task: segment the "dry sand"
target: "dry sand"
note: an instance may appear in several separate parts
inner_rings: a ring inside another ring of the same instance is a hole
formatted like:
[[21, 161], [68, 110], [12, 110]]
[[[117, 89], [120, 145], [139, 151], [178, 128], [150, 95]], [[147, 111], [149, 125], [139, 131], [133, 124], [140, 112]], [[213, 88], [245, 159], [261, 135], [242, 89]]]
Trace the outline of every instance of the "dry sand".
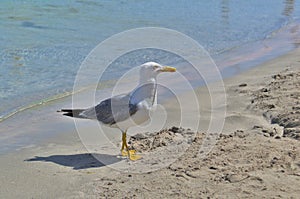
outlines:
[[[227, 99], [225, 125], [223, 130], [209, 154], [199, 157], [199, 151], [205, 138], [211, 113], [209, 96], [206, 87], [195, 89], [196, 93], [201, 102], [200, 110], [201, 116], [199, 130], [191, 129], [187, 126], [180, 128], [176, 127], [176, 119], [168, 121], [169, 128], [156, 133], [140, 134], [132, 137], [130, 141], [133, 147], [145, 156], [143, 160], [133, 163], [119, 158], [112, 154], [94, 153], [95, 157], [107, 160], [106, 164], [99, 163], [82, 145], [78, 136], [73, 130], [37, 146], [29, 146], [21, 150], [0, 156], [1, 168], [1, 175], [0, 194], [1, 198], [169, 198], [299, 198], [300, 191], [300, 51], [299, 49], [225, 81]], [[172, 100], [165, 105], [171, 113], [178, 111]], [[146, 162], [156, 158], [152, 164], [154, 169], [148, 169]], [[186, 113], [185, 117], [193, 116], [194, 109], [190, 106], [190, 112]], [[193, 93], [185, 94], [187, 102]], [[183, 152], [175, 151], [182, 146]], [[161, 161], [169, 164], [160, 165]], [[199, 120], [192, 117], [188, 120]]]

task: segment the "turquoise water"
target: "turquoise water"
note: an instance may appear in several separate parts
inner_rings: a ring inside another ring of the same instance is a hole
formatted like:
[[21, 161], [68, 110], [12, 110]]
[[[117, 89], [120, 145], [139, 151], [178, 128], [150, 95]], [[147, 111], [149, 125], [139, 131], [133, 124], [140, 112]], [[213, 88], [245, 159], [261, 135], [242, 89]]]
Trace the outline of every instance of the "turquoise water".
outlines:
[[[169, 0], [161, 1], [156, 0], [152, 1], [141, 0], [121, 1], [70, 0], [66, 1], [52, 0], [45, 1], [35, 0], [2, 0], [0, 6], [0, 119], [21, 108], [55, 95], [71, 91], [77, 71], [81, 63], [91, 50], [99, 43], [112, 35], [129, 29], [149, 26], [170, 28], [181, 32], [196, 40], [222, 65], [222, 58], [231, 55], [232, 48], [240, 53], [239, 47], [250, 44], [251, 48], [255, 49], [257, 43], [271, 36], [279, 30], [298, 20], [300, 16], [300, 2], [295, 0], [262, 0], [242, 1], [235, 0], [187, 1], [173, 1]], [[177, 60], [163, 53], [150, 53], [143, 56], [139, 53], [132, 53], [132, 58], [122, 59], [112, 67], [113, 69], [106, 73], [106, 79], [118, 78], [118, 71], [126, 70], [132, 66], [153, 59], [167, 63], [174, 64]]]

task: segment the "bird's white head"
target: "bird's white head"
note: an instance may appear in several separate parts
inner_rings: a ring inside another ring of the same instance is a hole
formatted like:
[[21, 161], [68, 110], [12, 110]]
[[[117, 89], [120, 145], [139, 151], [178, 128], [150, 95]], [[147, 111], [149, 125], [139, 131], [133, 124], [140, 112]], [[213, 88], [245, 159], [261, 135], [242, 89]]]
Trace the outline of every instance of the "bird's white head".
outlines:
[[160, 74], [162, 72], [175, 72], [176, 70], [176, 68], [168, 66], [163, 66], [155, 62], [148, 62], [141, 65], [140, 74], [140, 82], [145, 82], [150, 80], [150, 82], [152, 78], [153, 79], [155, 80], [158, 74]]

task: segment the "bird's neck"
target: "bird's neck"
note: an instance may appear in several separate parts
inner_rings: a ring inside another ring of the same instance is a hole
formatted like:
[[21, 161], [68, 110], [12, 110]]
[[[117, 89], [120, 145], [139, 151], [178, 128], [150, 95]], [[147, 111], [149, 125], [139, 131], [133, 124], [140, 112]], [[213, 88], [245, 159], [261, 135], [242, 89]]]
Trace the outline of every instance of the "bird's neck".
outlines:
[[130, 99], [133, 103], [137, 103], [145, 99], [146, 99], [150, 100], [148, 101], [151, 105], [156, 104], [156, 97], [157, 93], [156, 89], [157, 89], [156, 79], [154, 78], [151, 78], [147, 79], [140, 79], [139, 85], [134, 89], [133, 94], [134, 92], [134, 97]]
[[150, 77], [152, 78], [140, 78], [139, 84], [140, 86], [146, 84], [150, 84], [148, 83], [152, 84], [150, 83], [156, 84], [156, 78], [154, 77]]

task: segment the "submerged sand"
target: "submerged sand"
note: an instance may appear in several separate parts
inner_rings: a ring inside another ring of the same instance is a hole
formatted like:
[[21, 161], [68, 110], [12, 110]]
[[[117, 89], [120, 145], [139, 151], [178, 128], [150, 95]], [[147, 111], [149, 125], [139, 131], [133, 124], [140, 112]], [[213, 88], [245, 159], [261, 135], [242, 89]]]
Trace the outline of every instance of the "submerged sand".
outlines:
[[[300, 49], [273, 60], [235, 77], [225, 80], [225, 85], [227, 98], [225, 124], [221, 135], [216, 137], [216, 143], [208, 154], [201, 156], [200, 150], [207, 135], [206, 131], [210, 117], [210, 102], [207, 88], [203, 87], [194, 91], [202, 103], [200, 107], [201, 117], [199, 129], [191, 129], [187, 126], [180, 127], [176, 125], [175, 119], [168, 122], [169, 127], [160, 131], [138, 134], [131, 137], [130, 144], [145, 157], [137, 163], [131, 163], [113, 154], [96, 152], [91, 155], [82, 144], [78, 134], [72, 129], [37, 146], [29, 146], [21, 150], [0, 156], [1, 168], [1, 175], [0, 194], [2, 198], [142, 198], [298, 198], [300, 194], [300, 83]], [[177, 112], [178, 107], [174, 105], [174, 101], [170, 100], [165, 106], [171, 111]], [[194, 93], [185, 93], [187, 102]], [[185, 116], [193, 115], [193, 106]], [[106, 164], [99, 162], [96, 158], [106, 160]], [[87, 132], [94, 131], [88, 128]], [[191, 121], [196, 118], [189, 118]]]

